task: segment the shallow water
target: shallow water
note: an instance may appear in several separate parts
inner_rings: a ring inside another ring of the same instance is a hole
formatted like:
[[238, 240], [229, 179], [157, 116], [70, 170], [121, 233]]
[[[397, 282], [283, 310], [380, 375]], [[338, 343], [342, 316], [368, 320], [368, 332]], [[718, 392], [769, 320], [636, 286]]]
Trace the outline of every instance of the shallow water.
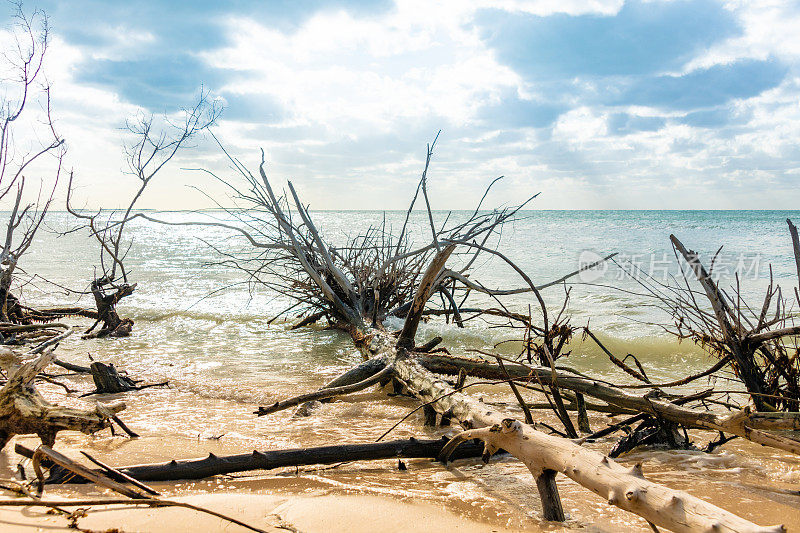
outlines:
[[[138, 290], [119, 307], [120, 313], [136, 320], [131, 338], [64, 342], [61, 358], [85, 365], [88, 356], [114, 363], [137, 378], [152, 382], [170, 380], [170, 389], [152, 389], [123, 395], [129, 406], [122, 418], [144, 438], [134, 441], [104, 436], [64, 435], [63, 446], [90, 447], [114, 465], [214, 453], [235, 453], [247, 450], [372, 441], [416, 406], [413, 401], [368, 391], [325, 406], [308, 418], [292, 419], [290, 410], [260, 419], [252, 416], [253, 407], [317, 387], [362, 360], [346, 334], [317, 327], [288, 332], [285, 323], [267, 323], [290, 303], [242, 282], [241, 274], [224, 268], [209, 244], [238, 250], [244, 245], [224, 229], [156, 226], [137, 222], [130, 227], [134, 240], [128, 263]], [[800, 212], [567, 212], [535, 211], [505, 228], [500, 248], [541, 284], [579, 267], [581, 259], [611, 252], [656, 276], [675, 267], [667, 236], [672, 232], [707, 259], [724, 243], [717, 265], [720, 271], [739, 269], [746, 295], [762, 295], [772, 263], [774, 277], [789, 287], [796, 282], [785, 217], [800, 219]], [[265, 478], [230, 480], [237, 489], [374, 494], [432, 502], [498, 524], [535, 530], [545, 526], [538, 521], [538, 502], [529, 472], [519, 463], [506, 459], [488, 466], [468, 461], [449, 471], [426, 461], [409, 461], [409, 471], [401, 472], [391, 460], [307, 473], [286, 486], [286, 474]], [[688, 491], [762, 523], [800, 523], [800, 497], [776, 492], [800, 485], [800, 460], [734, 440], [712, 456], [691, 452], [664, 452], [642, 455], [648, 477]], [[569, 307], [575, 325], [589, 324], [617, 354], [635, 353], [655, 381], [672, 379], [707, 368], [714, 360], [690, 343], [679, 344], [648, 323], [670, 321], [651, 307], [648, 299], [608, 287], [638, 292], [638, 285], [612, 264], [601, 274], [575, 279]], [[96, 249], [80, 232], [61, 237], [42, 233], [20, 267], [56, 284], [86, 289], [92, 277]], [[604, 501], [567, 480], [561, 480], [562, 496], [573, 527], [617, 531], [650, 530], [642, 520], [611, 509]], [[419, 339], [441, 335], [450, 352], [463, 354], [472, 349], [487, 349], [516, 335], [475, 321], [463, 330], [439, 320], [422, 324]], [[322, 212], [313, 214], [330, 239], [340, 243], [346, 232], [354, 233], [384, 216], [376, 212]], [[566, 364], [619, 382], [627, 380], [594, 345], [576, 340]], [[90, 300], [56, 292], [53, 286], [37, 278], [20, 291], [26, 304], [69, 305]], [[477, 270], [482, 282], [489, 287], [521, 287], [524, 283], [500, 264], [485, 261]], [[437, 435], [446, 430], [423, 428], [419, 412], [396, 429], [392, 436]], [[488, 402], [507, 402], [509, 411], [516, 412], [514, 401], [505, 386], [473, 389]], [[48, 221], [51, 228], [66, 229], [71, 223], [66, 214], [54, 212]], [[197, 220], [206, 214], [160, 213], [155, 216], [174, 221]], [[178, 489], [213, 490], [226, 480], [181, 485]], [[414, 219], [414, 237], [426, 239], [425, 218]], [[525, 312], [532, 299], [522, 294], [508, 304]], [[545, 297], [556, 306], [563, 294], [562, 287], [549, 288]], [[91, 390], [91, 383], [84, 378], [72, 378], [75, 389]], [[403, 213], [388, 213], [387, 220], [399, 228]], [[59, 401], [77, 402], [52, 389]], [[592, 426], [601, 428], [606, 419], [596, 416]], [[608, 450], [611, 443], [596, 443], [595, 448]], [[498, 349], [513, 354], [512, 343]]]

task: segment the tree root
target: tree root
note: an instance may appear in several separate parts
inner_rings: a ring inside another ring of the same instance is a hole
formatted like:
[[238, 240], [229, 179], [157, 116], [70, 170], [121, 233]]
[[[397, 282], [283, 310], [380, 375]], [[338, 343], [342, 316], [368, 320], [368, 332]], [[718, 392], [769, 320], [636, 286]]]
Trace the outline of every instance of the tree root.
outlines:
[[14, 354], [4, 353], [8, 365], [9, 379], [0, 391], [0, 450], [15, 434], [37, 434], [44, 445], [53, 446], [58, 431], [71, 430], [92, 433], [110, 426], [110, 417], [125, 409], [125, 404], [121, 403], [107, 405], [97, 404], [94, 410], [82, 410], [54, 405], [43, 398], [33, 385], [34, 378], [56, 358], [52, 349], [46, 349], [48, 344], [67, 336], [74, 330], [70, 330], [58, 337], [27, 353], [31, 355], [39, 351], [45, 352], [33, 361], [22, 363], [22, 359]]

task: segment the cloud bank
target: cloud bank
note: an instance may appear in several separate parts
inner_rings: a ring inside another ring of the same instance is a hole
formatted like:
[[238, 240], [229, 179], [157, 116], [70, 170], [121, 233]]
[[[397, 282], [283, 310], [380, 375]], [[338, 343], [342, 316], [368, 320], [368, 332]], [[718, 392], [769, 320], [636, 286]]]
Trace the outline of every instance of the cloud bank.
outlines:
[[[49, 14], [54, 37], [47, 66], [60, 128], [70, 144], [70, 161], [93, 204], [113, 205], [127, 186], [121, 154], [124, 118], [139, 110], [160, 114], [189, 104], [201, 85], [223, 100], [226, 108], [216, 133], [229, 150], [255, 166], [264, 147], [273, 177], [292, 180], [315, 209], [403, 209], [422, 167], [426, 142], [443, 129], [430, 177], [435, 208], [470, 208], [491, 180], [503, 174], [506, 182], [493, 193], [496, 204], [544, 192], [534, 207], [565, 209], [796, 208], [800, 203], [800, 72], [800, 7], [789, 1], [636, 0], [423, 2], [415, 0], [369, 1], [181, 2], [133, 1], [122, 3], [76, 0], [37, 3]], [[201, 176], [180, 167], [204, 167], [226, 172], [220, 152], [209, 141], [200, 141], [160, 178], [142, 201], [146, 207], [184, 209], [208, 206], [208, 200], [185, 185], [205, 185]]]

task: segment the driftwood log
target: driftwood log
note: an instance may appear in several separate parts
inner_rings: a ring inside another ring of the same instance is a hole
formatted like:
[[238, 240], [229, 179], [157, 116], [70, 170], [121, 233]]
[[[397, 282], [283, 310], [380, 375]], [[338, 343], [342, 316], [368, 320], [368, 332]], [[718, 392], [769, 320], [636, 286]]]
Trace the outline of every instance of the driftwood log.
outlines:
[[[507, 363], [504, 368], [512, 378], [529, 381], [547, 383], [556, 382], [560, 387], [602, 400], [619, 407], [662, 417], [690, 428], [697, 428], [730, 433], [762, 445], [768, 446], [800, 455], [800, 441], [787, 437], [765, 432], [766, 429], [792, 430], [798, 427], [800, 413], [785, 413], [773, 415], [766, 413], [753, 413], [747, 406], [740, 411], [725, 415], [683, 407], [651, 395], [634, 395], [602, 382], [559, 371], [554, 372], [549, 368]], [[507, 375], [499, 373], [496, 367], [485, 362], [463, 358], [424, 355], [419, 357], [420, 364], [435, 372], [446, 374], [457, 374], [459, 369], [463, 369], [470, 375], [487, 378], [502, 379]]]
[[[466, 431], [457, 436], [443, 452], [443, 459], [462, 440], [477, 438], [483, 440], [488, 450], [504, 449], [522, 460], [538, 480], [545, 476], [544, 484], [558, 471], [604, 498], [611, 504], [640, 515], [651, 523], [678, 532], [780, 532], [785, 531], [785, 526], [762, 527], [719, 508], [710, 505], [700, 499], [681, 491], [676, 491], [645, 479], [640, 463], [628, 469], [599, 453], [574, 444], [566, 440], [547, 435], [512, 419], [505, 419], [491, 426]], [[559, 501], [550, 501], [551, 506], [561, 505]], [[540, 492], [543, 482], [539, 480]]]
[[[164, 463], [115, 467], [122, 473], [132, 477], [139, 481], [163, 481], [201, 479], [218, 475], [257, 470], [268, 470], [287, 467], [330, 464], [347, 461], [377, 460], [398, 458], [424, 458], [437, 459], [449, 439], [412, 439], [407, 439], [372, 443], [339, 445], [296, 449], [257, 451], [250, 453], [226, 456], [217, 456], [212, 454], [203, 458], [184, 460], [174, 460]], [[479, 457], [483, 454], [483, 446], [475, 443], [464, 443], [451, 458], [455, 459]], [[70, 476], [65, 476], [65, 471], [52, 468], [47, 483], [72, 482], [81, 482]], [[15, 452], [30, 459], [35, 452], [18, 443], [15, 447]]]
[[128, 377], [119, 373], [113, 364], [106, 364], [99, 362], [92, 362], [90, 365], [90, 370], [96, 389], [95, 393], [117, 393], [132, 390], [136, 388], [136, 383]]
[[[167, 386], [169, 382], [154, 383], [141, 385], [141, 380], [135, 380], [118, 371], [114, 365], [110, 363], [92, 362], [88, 370], [91, 374], [96, 388], [92, 392], [84, 394], [83, 396], [98, 394], [113, 394], [131, 391], [136, 391], [152, 387]], [[63, 366], [69, 369], [69, 366], [56, 362], [59, 366]], [[71, 366], [77, 369], [82, 367]]]
[[[34, 378], [54, 360], [55, 356], [51, 340], [30, 351], [27, 355], [43, 352], [38, 358], [27, 362], [10, 350], [4, 351], [2, 355], [9, 375], [7, 382], [0, 390], [0, 450], [16, 434], [37, 434], [44, 445], [53, 446], [58, 431], [73, 430], [88, 433], [93, 433], [110, 426], [112, 418], [126, 407], [123, 403], [105, 405], [98, 403], [94, 410], [82, 410], [55, 405], [45, 400], [33, 385]], [[61, 336], [58, 340], [68, 335], [71, 330]]]

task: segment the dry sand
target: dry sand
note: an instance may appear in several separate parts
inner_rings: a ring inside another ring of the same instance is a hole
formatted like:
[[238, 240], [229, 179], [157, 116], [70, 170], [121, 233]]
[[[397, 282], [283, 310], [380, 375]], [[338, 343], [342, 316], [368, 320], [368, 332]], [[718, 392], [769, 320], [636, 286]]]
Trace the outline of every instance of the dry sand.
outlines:
[[[219, 477], [212, 480], [150, 483], [166, 499], [187, 502], [225, 514], [267, 531], [331, 532], [352, 533], [426, 531], [447, 532], [452, 531], [469, 533], [519, 531], [475, 518], [481, 511], [465, 503], [464, 513], [443, 506], [393, 494], [382, 495], [341, 493], [315, 480], [313, 473], [300, 476], [278, 476], [271, 472], [233, 478]], [[87, 509], [87, 516], [79, 518], [78, 525], [85, 531], [166, 532], [237, 532], [250, 530], [210, 515], [183, 508], [156, 508], [121, 506], [106, 506]], [[76, 531], [69, 528], [67, 518], [44, 507], [0, 507], [0, 531]], [[48, 500], [119, 498], [118, 494], [90, 485], [46, 486], [44, 498]], [[136, 446], [126, 454], [132, 463], [152, 461], [154, 444], [163, 452], [184, 446], [184, 452], [191, 456], [193, 450], [182, 440], [166, 439], [161, 443], [144, 440], [142, 449], [134, 455]], [[20, 441], [27, 446], [36, 446], [36, 438], [16, 437], [0, 455], [2, 465], [0, 478], [12, 478], [17, 463], [21, 458], [12, 451], [15, 442]], [[74, 458], [79, 459], [78, 449], [70, 446], [69, 433], [57, 443], [58, 450]], [[77, 508], [65, 506], [70, 512]]]
[[[270, 532], [302, 531], [307, 532], [371, 533], [379, 530], [386, 533], [415, 531], [460, 532], [469, 533], [514, 531], [501, 527], [469, 520], [436, 506], [392, 499], [384, 497], [356, 495], [286, 496], [271, 494], [245, 494], [233, 492], [181, 496], [173, 499], [187, 502], [226, 514]], [[93, 508], [79, 523], [81, 528], [104, 532], [114, 528], [127, 532], [150, 532], [167, 531], [177, 533], [221, 531], [236, 533], [250, 530], [209, 515], [182, 508], [137, 508], [110, 506]], [[0, 508], [0, 531], [76, 531], [67, 527], [67, 521], [64, 517], [51, 514], [45, 508], [37, 507], [20, 508]]]

